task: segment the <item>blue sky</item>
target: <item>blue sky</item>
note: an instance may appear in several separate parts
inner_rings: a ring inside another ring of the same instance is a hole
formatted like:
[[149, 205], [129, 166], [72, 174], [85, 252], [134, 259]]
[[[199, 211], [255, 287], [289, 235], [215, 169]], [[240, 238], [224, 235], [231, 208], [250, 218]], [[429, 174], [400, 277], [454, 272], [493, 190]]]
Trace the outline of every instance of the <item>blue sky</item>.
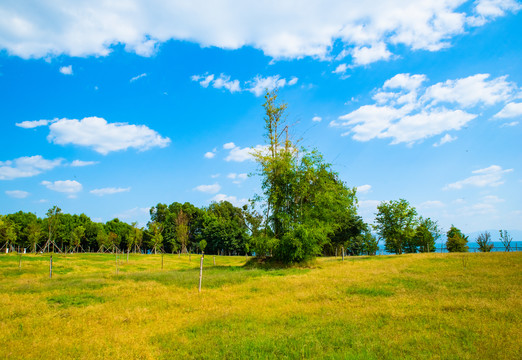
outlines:
[[0, 213], [31, 211], [42, 217], [53, 204], [70, 213], [85, 213], [98, 222], [115, 218], [147, 224], [149, 207], [158, 203], [189, 202], [202, 207], [215, 200], [228, 200], [239, 206], [261, 189], [259, 177], [248, 175], [256, 171], [248, 149], [263, 146], [263, 90], [278, 87], [280, 99], [288, 103], [287, 119], [293, 138], [308, 147], [319, 149], [348, 185], [358, 187], [359, 212], [371, 224], [378, 202], [405, 198], [424, 216], [437, 220], [445, 231], [452, 223], [468, 232], [490, 229], [522, 230], [522, 69], [522, 4], [518, 1], [394, 0], [307, 2], [194, 1], [190, 2], [129, 0], [115, 4], [102, 1], [53, 2], [55, 1], [5, 1], [0, 4]]

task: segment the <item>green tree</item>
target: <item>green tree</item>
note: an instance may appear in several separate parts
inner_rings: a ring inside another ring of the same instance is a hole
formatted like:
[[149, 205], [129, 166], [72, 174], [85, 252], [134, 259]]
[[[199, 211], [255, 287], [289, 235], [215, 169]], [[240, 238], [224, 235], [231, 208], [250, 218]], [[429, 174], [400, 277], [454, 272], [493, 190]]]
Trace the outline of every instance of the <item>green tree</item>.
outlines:
[[461, 231], [461, 230], [452, 225], [450, 229], [447, 233], [447, 238], [446, 247], [449, 252], [467, 252], [468, 250], [467, 241], [468, 243], [468, 236], [465, 236]]
[[486, 232], [479, 234], [478, 238], [476, 239], [476, 243], [477, 243], [481, 252], [490, 252], [493, 247], [493, 245], [491, 242], [491, 235], [490, 233], [486, 231]]
[[73, 247], [74, 251], [78, 251], [78, 250], [81, 246], [81, 242], [85, 235], [85, 229], [82, 225], [78, 225], [80, 226], [75, 227], [72, 233], [71, 246]]
[[5, 216], [0, 216], [0, 240], [3, 244], [2, 248], [8, 249], [14, 245], [16, 241], [17, 237], [16, 225], [9, 219]]
[[204, 251], [207, 245], [207, 242], [205, 240], [201, 240], [199, 243], [199, 247], [203, 254], [204, 254]]
[[413, 239], [413, 243], [415, 247], [420, 252], [434, 252], [436, 249], [435, 244], [437, 240], [441, 237], [441, 232], [436, 221], [434, 221], [429, 218], [423, 219], [425, 218], [420, 217], [418, 226], [416, 227]]
[[[283, 103], [277, 103], [277, 91], [266, 92], [264, 105], [265, 111], [265, 138], [266, 146], [261, 150], [254, 151], [254, 157], [258, 163], [259, 173], [262, 179], [262, 194], [255, 197], [256, 202], [261, 203], [264, 217], [264, 234], [253, 241], [254, 249], [258, 254], [265, 254], [267, 249], [272, 248], [274, 258], [283, 262], [299, 262], [318, 255], [329, 240], [328, 236], [334, 231], [341, 211], [355, 211], [355, 191], [346, 187], [331, 168], [330, 164], [325, 163], [320, 153], [302, 148], [298, 150], [296, 145], [290, 141], [284, 115], [287, 105]], [[270, 247], [262, 243], [267, 241]], [[284, 140], [280, 138], [285, 134]]]
[[416, 252], [415, 247], [411, 245], [415, 232], [415, 228], [417, 224], [417, 213], [414, 207], [411, 207], [409, 203], [403, 199], [396, 201], [382, 202], [377, 208], [378, 212], [375, 219], [376, 223], [375, 228], [380, 238], [385, 241], [385, 247], [388, 252], [399, 254], [405, 252]]
[[29, 223], [26, 229], [26, 235], [28, 240], [28, 244], [31, 249], [32, 252], [36, 253], [36, 248], [39, 242], [41, 241], [43, 232], [42, 229], [42, 225], [36, 220], [30, 223]]
[[45, 219], [47, 227], [48, 233], [48, 239], [43, 248], [44, 252], [49, 252], [50, 248], [54, 252], [55, 247], [60, 250], [57, 246], [54, 240], [54, 237], [57, 231], [62, 213], [61, 208], [54, 206], [48, 210], [46, 214], [46, 219]]
[[159, 251], [157, 250], [161, 251], [163, 243], [162, 229], [162, 225], [158, 222], [153, 222], [149, 224], [149, 231], [151, 234], [151, 240], [150, 244], [152, 248], [151, 250], [156, 254]]

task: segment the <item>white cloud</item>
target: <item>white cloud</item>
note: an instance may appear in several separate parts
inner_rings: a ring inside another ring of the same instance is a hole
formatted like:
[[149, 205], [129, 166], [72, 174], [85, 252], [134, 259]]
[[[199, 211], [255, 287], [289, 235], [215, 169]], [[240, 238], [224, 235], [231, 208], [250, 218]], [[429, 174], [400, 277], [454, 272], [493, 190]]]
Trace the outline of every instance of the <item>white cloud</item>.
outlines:
[[439, 142], [433, 144], [434, 147], [438, 147], [444, 144], [457, 140], [457, 138], [456, 136], [454, 137], [449, 134], [445, 134], [439, 141]]
[[232, 93], [241, 91], [239, 80], [230, 80], [231, 77], [227, 75], [221, 74], [220, 74], [219, 78], [216, 78], [216, 79], [212, 81], [212, 86], [217, 89], [219, 89], [223, 88], [231, 92]]
[[42, 181], [41, 184], [51, 190], [58, 192], [69, 194], [69, 198], [75, 198], [77, 193], [81, 191], [83, 187], [80, 183], [74, 180], [60, 180], [52, 182], [46, 181]]
[[490, 105], [509, 100], [513, 95], [517, 87], [514, 83], [506, 81], [507, 76], [503, 76], [490, 80], [486, 80], [491, 76], [488, 74], [478, 74], [464, 78], [453, 80], [448, 80], [443, 83], [438, 83], [426, 89], [425, 93], [421, 101], [428, 103], [432, 106], [442, 102], [449, 103], [456, 103], [464, 107], [471, 107], [479, 104]]
[[488, 196], [484, 196], [482, 199], [483, 202], [492, 203], [500, 203], [505, 202], [505, 200], [495, 195], [486, 195]]
[[206, 152], [204, 155], [205, 158], [210, 159], [214, 158], [216, 154], [213, 152]]
[[64, 66], [59, 68], [60, 73], [64, 74], [65, 75], [71, 75], [73, 74], [72, 65], [68, 65], [70, 66]]
[[[230, 151], [225, 160], [228, 161], [242, 162], [248, 160], [254, 160], [253, 154], [257, 151], [266, 151], [267, 147], [262, 145], [257, 145], [253, 148], [247, 147], [243, 148], [234, 145], [232, 148], [228, 147]], [[230, 145], [234, 143], [229, 143]]]
[[235, 184], [239, 184], [248, 178], [248, 174], [244, 173], [238, 173], [240, 174], [234, 173], [229, 173], [227, 176], [227, 178], [234, 180], [233, 183]]
[[38, 120], [34, 121], [24, 121], [20, 123], [16, 123], [15, 125], [19, 127], [26, 128], [26, 129], [35, 128], [41, 126], [45, 126], [47, 125], [52, 121], [48, 120]]
[[223, 149], [228, 149], [226, 150], [232, 149], [236, 147], [234, 143], [232, 142], [228, 142], [230, 143], [226, 143], [223, 145]]
[[461, 189], [466, 186], [485, 187], [494, 187], [502, 185], [504, 183], [503, 176], [505, 174], [513, 171], [513, 169], [507, 169], [505, 170], [501, 167], [497, 165], [492, 165], [486, 168], [472, 171], [473, 175], [463, 180], [458, 181], [447, 185], [443, 190], [456, 189]]
[[[508, 101], [517, 95], [518, 88], [515, 83], [506, 81], [506, 76], [490, 79], [488, 74], [479, 74], [460, 79], [441, 82], [428, 87], [423, 85], [427, 80], [425, 75], [398, 74], [384, 82], [382, 89], [377, 89], [373, 97], [375, 104], [364, 105], [330, 123], [331, 126], [349, 128], [347, 132], [342, 133], [343, 136], [350, 135], [357, 141], [368, 141], [376, 138], [383, 139], [388, 138], [392, 139], [391, 144], [405, 143], [411, 145], [416, 142], [450, 131], [460, 130], [479, 115], [463, 110], [478, 105], [489, 106]], [[454, 140], [457, 138], [446, 134], [435, 147]]]
[[194, 190], [195, 190], [206, 193], [211, 193], [211, 194], [219, 192], [221, 190], [221, 186], [219, 184], [215, 183], [216, 184], [206, 185], [200, 185], [194, 188]]
[[505, 123], [500, 126], [501, 128], [506, 127], [511, 127], [516, 126], [520, 123], [517, 121], [512, 121], [514, 122]]
[[51, 170], [56, 167], [62, 165], [63, 159], [48, 160], [43, 158], [41, 155], [36, 155], [29, 157], [21, 157], [13, 160], [3, 161], [5, 162], [0, 161], [0, 180], [10, 180], [18, 178], [35, 176], [45, 171]]
[[367, 65], [375, 62], [381, 60], [387, 60], [393, 55], [387, 48], [385, 43], [379, 43], [371, 46], [356, 47], [353, 49], [352, 56], [354, 60], [354, 65]]
[[131, 189], [130, 187], [126, 188], [119, 188], [109, 187], [107, 188], [103, 188], [91, 190], [90, 193], [99, 196], [111, 195], [113, 194], [125, 192], [129, 192]]
[[347, 64], [343, 63], [341, 64], [339, 64], [333, 72], [332, 70], [332, 73], [339, 74], [343, 74], [347, 71], [348, 67]]
[[432, 200], [430, 201], [426, 201], [420, 204], [418, 208], [427, 209], [439, 208], [444, 207], [444, 203], [440, 201], [436, 200]]
[[216, 202], [227, 201], [237, 207], [240, 207], [246, 204], [248, 204], [248, 199], [244, 198], [239, 199], [235, 196], [230, 196], [223, 194], [216, 194], [211, 200], [212, 202]]
[[370, 185], [366, 184], [357, 187], [357, 192], [361, 194], [363, 194], [367, 193], [371, 190], [372, 186]]
[[449, 46], [452, 37], [465, 33], [469, 24], [476, 26], [519, 9], [520, 5], [514, 0], [479, 0], [474, 8], [462, 9], [462, 0], [434, 1], [400, 0], [372, 0], [368, 1], [344, 0], [330, 1], [326, 7], [320, 0], [306, 2], [306, 7], [299, 0], [260, 2], [220, 0], [209, 2], [205, 0], [183, 1], [158, 1], [130, 0], [124, 3], [98, 0], [79, 0], [57, 4], [51, 1], [41, 1], [37, 7], [22, 2], [3, 2], [0, 8], [3, 23], [0, 29], [0, 48], [6, 49], [8, 53], [25, 58], [42, 58], [64, 54], [71, 56], [107, 56], [116, 44], [123, 44], [126, 51], [133, 52], [143, 56], [152, 56], [161, 44], [170, 40], [190, 41], [205, 47], [216, 47], [224, 49], [236, 49], [247, 46], [259, 49], [269, 56], [278, 59], [293, 59], [308, 56], [324, 59], [333, 56], [334, 43], [338, 43], [353, 56], [355, 64], [366, 64], [372, 61], [390, 58], [389, 45], [433, 51]]
[[515, 103], [511, 102], [511, 103], [506, 104], [504, 108], [495, 115], [493, 116], [496, 118], [511, 118], [516, 117], [522, 115], [522, 103]]
[[28, 197], [30, 194], [29, 192], [20, 190], [10, 190], [6, 191], [5, 190], [5, 194], [9, 196], [9, 197], [21, 199]]
[[147, 76], [147, 73], [143, 73], [141, 74], [131, 78], [130, 81], [131, 83], [139, 79]]
[[230, 76], [223, 74], [216, 78], [214, 74], [205, 74], [203, 75], [195, 75], [191, 76], [192, 81], [198, 82], [201, 86], [206, 88], [211, 84], [213, 88], [220, 89], [226, 89], [232, 93], [244, 91], [249, 91], [259, 97], [264, 94], [265, 90], [271, 91], [276, 88], [282, 88], [282, 87], [295, 85], [298, 81], [298, 77], [293, 77], [289, 80], [282, 78], [278, 75], [265, 77], [258, 75], [251, 80], [244, 82], [242, 87], [239, 80], [231, 80]]
[[90, 161], [74, 160], [71, 164], [70, 166], [73, 167], [81, 167], [93, 165], [100, 163], [97, 161]]
[[218, 173], [217, 174], [213, 174], [212, 173], [211, 178], [217, 178], [221, 175]]
[[322, 118], [318, 116], [314, 116], [312, 119], [312, 121], [317, 122], [323, 121], [322, 120]]
[[52, 123], [49, 127], [50, 131], [48, 138], [49, 141], [60, 145], [65, 145], [70, 144], [89, 147], [93, 148], [97, 152], [105, 155], [112, 151], [125, 150], [129, 148], [134, 148], [140, 151], [144, 151], [154, 147], [159, 147], [164, 148], [170, 144], [170, 138], [160, 136], [157, 132], [144, 125], [130, 125], [126, 123], [108, 123], [105, 119], [97, 117], [87, 117], [81, 120], [64, 118]]

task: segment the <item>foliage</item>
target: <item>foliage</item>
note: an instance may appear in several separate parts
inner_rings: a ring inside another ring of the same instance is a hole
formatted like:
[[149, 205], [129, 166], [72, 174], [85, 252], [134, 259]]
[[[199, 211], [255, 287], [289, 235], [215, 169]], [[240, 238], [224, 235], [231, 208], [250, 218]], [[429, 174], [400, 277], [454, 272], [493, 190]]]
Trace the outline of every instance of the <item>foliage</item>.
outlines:
[[[292, 143], [288, 135], [288, 126], [285, 126], [284, 112], [287, 106], [283, 103], [277, 103], [277, 90], [266, 93], [264, 106], [265, 112], [265, 148], [254, 152], [254, 157], [258, 163], [259, 173], [262, 179], [262, 194], [255, 197], [257, 202], [262, 204], [264, 219], [264, 234], [256, 238], [253, 244], [256, 253], [265, 254], [268, 248], [273, 248], [271, 252], [276, 260], [288, 263], [299, 262], [315, 256], [321, 252], [322, 248], [329, 240], [328, 236], [333, 234], [334, 230], [339, 227], [338, 222], [344, 212], [355, 214], [355, 189], [348, 189], [338, 176], [324, 160], [318, 151], [309, 151], [303, 148], [298, 150], [296, 144]], [[269, 240], [270, 246], [261, 243]], [[280, 139], [285, 132], [285, 140]]]
[[459, 229], [452, 225], [450, 229], [447, 233], [447, 238], [446, 247], [449, 252], [467, 252], [468, 250], [467, 241], [468, 243], [468, 236], [465, 236]]
[[382, 202], [377, 208], [378, 212], [375, 221], [376, 223], [375, 228], [380, 238], [385, 241], [385, 247], [388, 252], [399, 254], [406, 252], [416, 252], [414, 243], [415, 227], [417, 224], [417, 212], [406, 200], [401, 199], [397, 201]]
[[493, 245], [491, 242], [491, 235], [490, 233], [486, 231], [486, 232], [479, 234], [478, 238], [476, 239], [476, 243], [477, 243], [481, 252], [490, 252], [493, 247]]
[[511, 244], [512, 238], [506, 230], [499, 230], [500, 240], [505, 248], [505, 251], [509, 252], [511, 249]]
[[[441, 232], [436, 221], [434, 221], [429, 218], [423, 219], [425, 218], [420, 217], [418, 226], [416, 227], [415, 232], [413, 238], [413, 245], [415, 246], [415, 250], [419, 248], [419, 252], [433, 252], [436, 250], [435, 245], [436, 241], [442, 236]], [[415, 251], [409, 251], [412, 252], [417, 252]]]

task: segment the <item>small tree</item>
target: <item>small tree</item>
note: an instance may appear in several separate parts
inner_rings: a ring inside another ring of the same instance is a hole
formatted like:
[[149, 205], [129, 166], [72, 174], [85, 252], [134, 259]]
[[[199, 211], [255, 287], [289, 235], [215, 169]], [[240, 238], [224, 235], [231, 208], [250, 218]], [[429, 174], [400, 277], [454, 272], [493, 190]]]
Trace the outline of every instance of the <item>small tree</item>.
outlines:
[[499, 230], [500, 236], [500, 240], [505, 248], [505, 251], [509, 252], [510, 250], [511, 252], [511, 246], [510, 244], [512, 240], [512, 238], [506, 230]]
[[375, 220], [377, 224], [375, 228], [380, 238], [385, 241], [385, 246], [387, 251], [397, 254], [401, 254], [406, 251], [409, 252], [416, 252], [415, 248], [412, 244], [413, 237], [415, 233], [415, 226], [417, 222], [417, 213], [414, 207], [411, 207], [407, 200], [401, 199], [397, 201], [382, 202], [377, 208], [378, 212]]
[[80, 248], [81, 240], [84, 238], [85, 234], [85, 228], [81, 225], [74, 228], [71, 234], [71, 246], [75, 247], [74, 248], [74, 251], [78, 251], [79, 246]]
[[450, 229], [447, 233], [447, 238], [446, 247], [449, 252], [467, 252], [468, 250], [467, 241], [468, 243], [468, 237], [464, 235], [459, 229], [452, 225]]
[[491, 235], [490, 233], [486, 231], [486, 232], [480, 234], [476, 240], [476, 243], [478, 244], [480, 252], [490, 252], [493, 247], [493, 245], [491, 242]]
[[205, 240], [201, 240], [199, 243], [199, 247], [202, 252], [203, 255], [204, 253], [204, 251], [207, 245], [207, 242]]
[[26, 230], [28, 241], [32, 252], [36, 253], [36, 247], [40, 240], [41, 240], [42, 234], [42, 228], [40, 224], [36, 221], [30, 222]]
[[184, 213], [182, 209], [180, 209], [178, 214], [175, 220], [176, 226], [176, 234], [179, 241], [181, 245], [181, 253], [187, 253], [187, 248], [189, 233], [189, 229], [188, 225], [189, 221], [188, 215]]

